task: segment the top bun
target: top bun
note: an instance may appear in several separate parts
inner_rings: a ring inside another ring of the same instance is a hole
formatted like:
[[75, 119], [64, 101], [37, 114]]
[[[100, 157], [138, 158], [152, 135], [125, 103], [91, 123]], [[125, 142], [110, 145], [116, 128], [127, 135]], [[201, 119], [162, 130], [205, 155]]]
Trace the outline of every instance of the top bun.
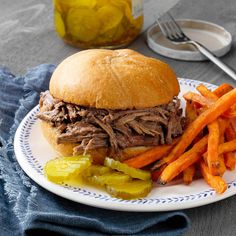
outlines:
[[50, 83], [50, 91], [53, 96], [65, 102], [85, 106], [108, 109], [138, 109], [152, 107], [168, 103], [179, 93], [179, 84], [175, 74], [169, 65], [156, 59], [147, 57], [132, 50], [126, 49], [116, 50], [96, 49], [92, 49], [79, 52], [67, 58], [58, 65], [52, 76]]

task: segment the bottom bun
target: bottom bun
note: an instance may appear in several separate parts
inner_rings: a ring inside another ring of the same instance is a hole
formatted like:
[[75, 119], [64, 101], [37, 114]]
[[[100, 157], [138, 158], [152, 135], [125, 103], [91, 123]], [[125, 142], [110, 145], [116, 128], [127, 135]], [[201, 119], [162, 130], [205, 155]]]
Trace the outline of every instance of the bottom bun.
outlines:
[[41, 126], [44, 137], [46, 138], [49, 143], [56, 151], [57, 152], [64, 156], [68, 156], [73, 154], [73, 148], [79, 144], [73, 143], [66, 143], [58, 144], [57, 141], [57, 136], [59, 135], [56, 128], [55, 128], [48, 123], [43, 121], [41, 121]]
[[[79, 143], [64, 143], [58, 144], [57, 141], [57, 136], [59, 135], [56, 128], [52, 126], [48, 123], [43, 121], [41, 121], [41, 125], [42, 131], [44, 136], [52, 147], [54, 148], [56, 152], [63, 156], [69, 156], [73, 155], [73, 148], [79, 145], [77, 144]], [[109, 156], [109, 149], [105, 148], [102, 148], [94, 150], [90, 150], [86, 153], [91, 155], [93, 159], [93, 163], [96, 164], [103, 164], [104, 160], [105, 157]], [[136, 147], [130, 147], [123, 150], [122, 151], [122, 156], [123, 156], [122, 160], [128, 159], [132, 157], [142, 153], [153, 147], [147, 146], [138, 146]], [[79, 153], [75, 153], [78, 154], [82, 154], [83, 152]]]

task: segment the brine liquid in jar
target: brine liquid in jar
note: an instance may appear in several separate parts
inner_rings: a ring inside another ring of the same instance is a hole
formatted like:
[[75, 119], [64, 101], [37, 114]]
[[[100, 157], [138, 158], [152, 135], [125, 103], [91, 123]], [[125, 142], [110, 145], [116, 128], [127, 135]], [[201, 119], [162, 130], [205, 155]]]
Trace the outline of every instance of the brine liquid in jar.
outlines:
[[67, 43], [82, 48], [117, 48], [126, 46], [134, 40], [139, 34], [143, 24], [143, 9], [142, 0], [54, 0], [54, 18], [56, 33]]

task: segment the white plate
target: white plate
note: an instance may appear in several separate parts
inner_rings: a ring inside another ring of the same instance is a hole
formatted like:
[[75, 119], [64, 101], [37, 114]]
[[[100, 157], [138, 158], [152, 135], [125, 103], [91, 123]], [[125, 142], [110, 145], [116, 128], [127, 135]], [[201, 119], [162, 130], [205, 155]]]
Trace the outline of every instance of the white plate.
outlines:
[[[220, 26], [206, 21], [185, 19], [182, 19], [177, 21], [185, 33], [192, 39], [197, 41], [201, 43], [214, 53], [215, 55], [219, 57], [224, 55], [230, 50], [232, 42], [232, 37], [230, 33]], [[178, 45], [174, 44], [170, 41], [162, 34], [158, 25], [153, 25], [148, 29], [147, 34], [147, 42], [149, 47], [154, 51], [164, 56], [176, 59], [183, 60], [200, 61], [208, 59], [198, 51], [192, 46], [186, 45]]]
[[[43, 173], [43, 168], [46, 162], [57, 155], [44, 138], [40, 130], [39, 121], [36, 117], [36, 115], [39, 111], [39, 106], [36, 106], [23, 120], [19, 126], [15, 135], [14, 146], [17, 159], [20, 165], [27, 175], [31, 178], [38, 184], [48, 190], [60, 196], [71, 200], [77, 202], [97, 207], [122, 211], [141, 211], [145, 212], [158, 211], [166, 211], [190, 208], [199, 206], [215, 202], [236, 194], [236, 171], [226, 172], [224, 178], [228, 184], [228, 188], [225, 193], [221, 195], [217, 194], [201, 179], [195, 181], [188, 186], [181, 183], [177, 183], [167, 186], [162, 187], [157, 185], [153, 188], [150, 194], [145, 198], [133, 200], [124, 200], [111, 197], [106, 192], [92, 187], [86, 186], [79, 187], [63, 186], [57, 185], [50, 182], [46, 179]], [[185, 79], [179, 79], [181, 90], [180, 96], [187, 91], [195, 91], [195, 87], [201, 82]], [[214, 89], [216, 86], [210, 84], [204, 83], [209, 89]]]

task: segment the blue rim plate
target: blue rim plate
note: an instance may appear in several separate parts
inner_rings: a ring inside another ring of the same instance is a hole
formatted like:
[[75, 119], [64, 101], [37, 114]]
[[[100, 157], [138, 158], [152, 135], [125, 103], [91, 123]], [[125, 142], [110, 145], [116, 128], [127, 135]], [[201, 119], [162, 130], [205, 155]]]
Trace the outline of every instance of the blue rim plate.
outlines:
[[[40, 129], [40, 122], [36, 116], [39, 111], [39, 106], [34, 107], [22, 121], [17, 130], [14, 141], [14, 148], [18, 162], [27, 175], [38, 184], [49, 191], [62, 197], [73, 201], [101, 208], [114, 210], [125, 211], [149, 212], [158, 211], [167, 211], [191, 208], [208, 204], [222, 200], [236, 194], [236, 171], [227, 171], [224, 176], [224, 178], [228, 184], [228, 188], [224, 194], [220, 195], [218, 194], [212, 189], [201, 179], [193, 181], [193, 183], [187, 186], [182, 183], [178, 182], [163, 187], [155, 184], [150, 194], [144, 198], [132, 200], [124, 200], [112, 197], [104, 191], [85, 185], [78, 187], [57, 185], [47, 180], [42, 169], [47, 161], [58, 156], [58, 155], [47, 142], [43, 136]], [[181, 91], [179, 96], [182, 97], [182, 94], [188, 91], [195, 91], [196, 86], [202, 83], [206, 85], [209, 89], [213, 89], [217, 86], [208, 83], [197, 81], [186, 79], [179, 79]], [[182, 106], [184, 106], [184, 102], [182, 100]]]

